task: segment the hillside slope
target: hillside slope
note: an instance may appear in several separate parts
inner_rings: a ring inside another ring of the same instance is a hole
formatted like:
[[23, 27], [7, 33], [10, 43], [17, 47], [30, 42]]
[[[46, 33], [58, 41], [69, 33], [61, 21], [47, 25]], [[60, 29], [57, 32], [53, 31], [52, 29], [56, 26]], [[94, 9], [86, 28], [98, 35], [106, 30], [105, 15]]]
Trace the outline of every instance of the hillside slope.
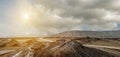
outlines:
[[99, 38], [120, 38], [120, 31], [119, 30], [117, 31], [68, 31], [51, 36], [53, 37], [86, 37]]

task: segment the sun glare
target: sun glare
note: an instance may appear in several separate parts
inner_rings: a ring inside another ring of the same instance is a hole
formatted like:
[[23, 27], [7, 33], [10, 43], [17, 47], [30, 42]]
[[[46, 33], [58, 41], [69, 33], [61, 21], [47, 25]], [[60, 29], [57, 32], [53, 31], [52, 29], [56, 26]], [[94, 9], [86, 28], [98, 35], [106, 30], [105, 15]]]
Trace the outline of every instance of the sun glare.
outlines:
[[24, 13], [23, 15], [23, 19], [26, 20], [28, 20], [30, 16], [29, 15], [28, 13]]

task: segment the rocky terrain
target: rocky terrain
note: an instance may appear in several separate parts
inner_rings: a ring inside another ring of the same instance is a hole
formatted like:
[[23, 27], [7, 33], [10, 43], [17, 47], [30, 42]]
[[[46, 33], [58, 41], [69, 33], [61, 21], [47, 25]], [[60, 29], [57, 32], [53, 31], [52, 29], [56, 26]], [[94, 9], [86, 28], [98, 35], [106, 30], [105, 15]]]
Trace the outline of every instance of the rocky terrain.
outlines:
[[[110, 48], [100, 47], [89, 46], [81, 43], [77, 40], [60, 40], [62, 39], [54, 41], [49, 39], [41, 39], [37, 38], [39, 39], [28, 39], [30, 40], [23, 39], [27, 41], [21, 42], [19, 38], [19, 40], [17, 39], [13, 39], [9, 40], [7, 38], [5, 42], [5, 39], [4, 41], [0, 41], [1, 42], [4, 42], [4, 44], [2, 43], [2, 45], [0, 47], [0, 57], [120, 57], [120, 49], [114, 49]], [[42, 40], [44, 41], [41, 41]]]
[[[120, 57], [120, 42], [119, 38], [106, 38], [102, 37], [104, 38], [91, 37], [89, 34], [91, 33], [84, 32], [87, 33], [85, 37], [78, 37], [79, 36], [85, 33], [78, 32], [80, 33], [72, 32], [66, 32], [54, 35], [55, 36], [50, 37], [38, 38], [39, 37], [33, 38], [28, 38], [24, 37], [23, 39], [23, 37], [19, 38], [0, 38], [0, 57]], [[93, 31], [92, 33], [94, 33]], [[77, 37], [75, 37], [76, 35]], [[70, 36], [67, 36], [68, 35]]]

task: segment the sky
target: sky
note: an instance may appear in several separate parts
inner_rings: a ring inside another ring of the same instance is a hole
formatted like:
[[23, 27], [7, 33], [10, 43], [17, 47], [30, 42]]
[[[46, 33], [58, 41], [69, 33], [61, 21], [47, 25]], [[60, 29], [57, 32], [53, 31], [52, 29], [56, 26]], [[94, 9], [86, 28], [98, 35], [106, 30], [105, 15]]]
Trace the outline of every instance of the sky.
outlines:
[[5, 37], [22, 36], [43, 36], [55, 34], [61, 32], [73, 30], [93, 30], [97, 31], [106, 30], [119, 30], [120, 28], [120, 0], [0, 0], [0, 37]]

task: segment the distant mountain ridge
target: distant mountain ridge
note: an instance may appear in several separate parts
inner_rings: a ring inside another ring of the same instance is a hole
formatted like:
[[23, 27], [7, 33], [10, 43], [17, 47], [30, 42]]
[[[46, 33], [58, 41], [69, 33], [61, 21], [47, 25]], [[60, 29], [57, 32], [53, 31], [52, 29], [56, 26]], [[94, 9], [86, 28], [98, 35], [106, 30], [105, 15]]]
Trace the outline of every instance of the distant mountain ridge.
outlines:
[[115, 30], [117, 31], [66, 31], [55, 35], [52, 37], [87, 37], [100, 38], [120, 38], [120, 30]]

